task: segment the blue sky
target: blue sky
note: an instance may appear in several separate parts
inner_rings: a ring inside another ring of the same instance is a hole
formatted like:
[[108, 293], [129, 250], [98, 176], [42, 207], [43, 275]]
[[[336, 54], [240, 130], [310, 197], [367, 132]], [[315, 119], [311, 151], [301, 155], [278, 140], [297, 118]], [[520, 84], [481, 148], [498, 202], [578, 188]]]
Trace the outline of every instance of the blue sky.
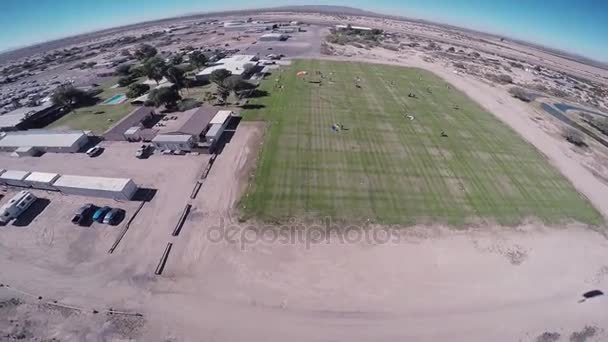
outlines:
[[509, 36], [558, 48], [608, 62], [608, 0], [420, 0], [289, 0], [279, 2], [275, 0], [259, 0], [254, 3], [243, 0], [212, 1], [208, 0], [0, 0], [0, 51], [7, 49], [103, 28], [189, 13], [221, 10], [294, 4], [315, 4], [344, 5], [381, 12], [437, 21]]

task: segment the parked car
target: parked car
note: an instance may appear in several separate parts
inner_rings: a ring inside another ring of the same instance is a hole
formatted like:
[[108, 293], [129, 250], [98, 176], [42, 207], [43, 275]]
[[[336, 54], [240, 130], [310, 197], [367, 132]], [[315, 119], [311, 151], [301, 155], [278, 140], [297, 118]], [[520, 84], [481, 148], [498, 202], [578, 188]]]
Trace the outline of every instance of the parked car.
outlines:
[[73, 223], [79, 225], [83, 225], [87, 223], [91, 218], [91, 217], [96, 210], [97, 209], [94, 205], [89, 203], [77, 209], [71, 221]]
[[144, 144], [136, 151], [136, 158], [141, 159], [147, 158], [149, 155], [152, 147], [153, 146]]
[[117, 224], [121, 221], [124, 216], [125, 212], [123, 209], [118, 208], [114, 208], [107, 212], [103, 220], [104, 225], [105, 224], [115, 225]]
[[103, 148], [98, 146], [96, 146], [87, 150], [86, 153], [89, 157], [95, 157], [99, 155], [103, 152]]
[[93, 215], [93, 220], [97, 222], [102, 223], [104, 219], [106, 214], [111, 210], [111, 208], [107, 206], [105, 206], [96, 210], [94, 214]]

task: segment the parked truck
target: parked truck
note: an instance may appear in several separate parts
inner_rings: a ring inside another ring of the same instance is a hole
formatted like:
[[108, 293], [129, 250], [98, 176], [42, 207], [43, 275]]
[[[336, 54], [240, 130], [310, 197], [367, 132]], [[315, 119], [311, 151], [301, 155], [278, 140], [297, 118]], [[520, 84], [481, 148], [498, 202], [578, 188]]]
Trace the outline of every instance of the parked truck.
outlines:
[[20, 191], [11, 199], [4, 206], [0, 207], [0, 224], [6, 224], [12, 220], [17, 218], [31, 206], [37, 199], [31, 192], [27, 191]]

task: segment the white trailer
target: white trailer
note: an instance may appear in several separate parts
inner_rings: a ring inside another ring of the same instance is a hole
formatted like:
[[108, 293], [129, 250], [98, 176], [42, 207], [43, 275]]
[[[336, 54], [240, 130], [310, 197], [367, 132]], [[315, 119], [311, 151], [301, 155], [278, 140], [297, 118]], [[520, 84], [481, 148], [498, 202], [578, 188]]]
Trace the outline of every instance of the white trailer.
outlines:
[[21, 191], [16, 195], [6, 204], [0, 208], [0, 224], [7, 224], [10, 220], [18, 218], [22, 213], [26, 211], [37, 198], [29, 191]]

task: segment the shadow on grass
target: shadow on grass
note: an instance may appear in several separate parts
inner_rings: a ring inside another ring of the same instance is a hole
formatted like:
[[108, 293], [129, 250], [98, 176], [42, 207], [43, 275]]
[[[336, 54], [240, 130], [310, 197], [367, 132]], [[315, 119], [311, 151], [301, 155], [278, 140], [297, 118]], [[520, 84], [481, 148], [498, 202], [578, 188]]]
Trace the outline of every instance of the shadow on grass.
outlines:
[[262, 104], [246, 104], [241, 106], [242, 109], [250, 110], [254, 110], [261, 109], [265, 108], [266, 106]]

